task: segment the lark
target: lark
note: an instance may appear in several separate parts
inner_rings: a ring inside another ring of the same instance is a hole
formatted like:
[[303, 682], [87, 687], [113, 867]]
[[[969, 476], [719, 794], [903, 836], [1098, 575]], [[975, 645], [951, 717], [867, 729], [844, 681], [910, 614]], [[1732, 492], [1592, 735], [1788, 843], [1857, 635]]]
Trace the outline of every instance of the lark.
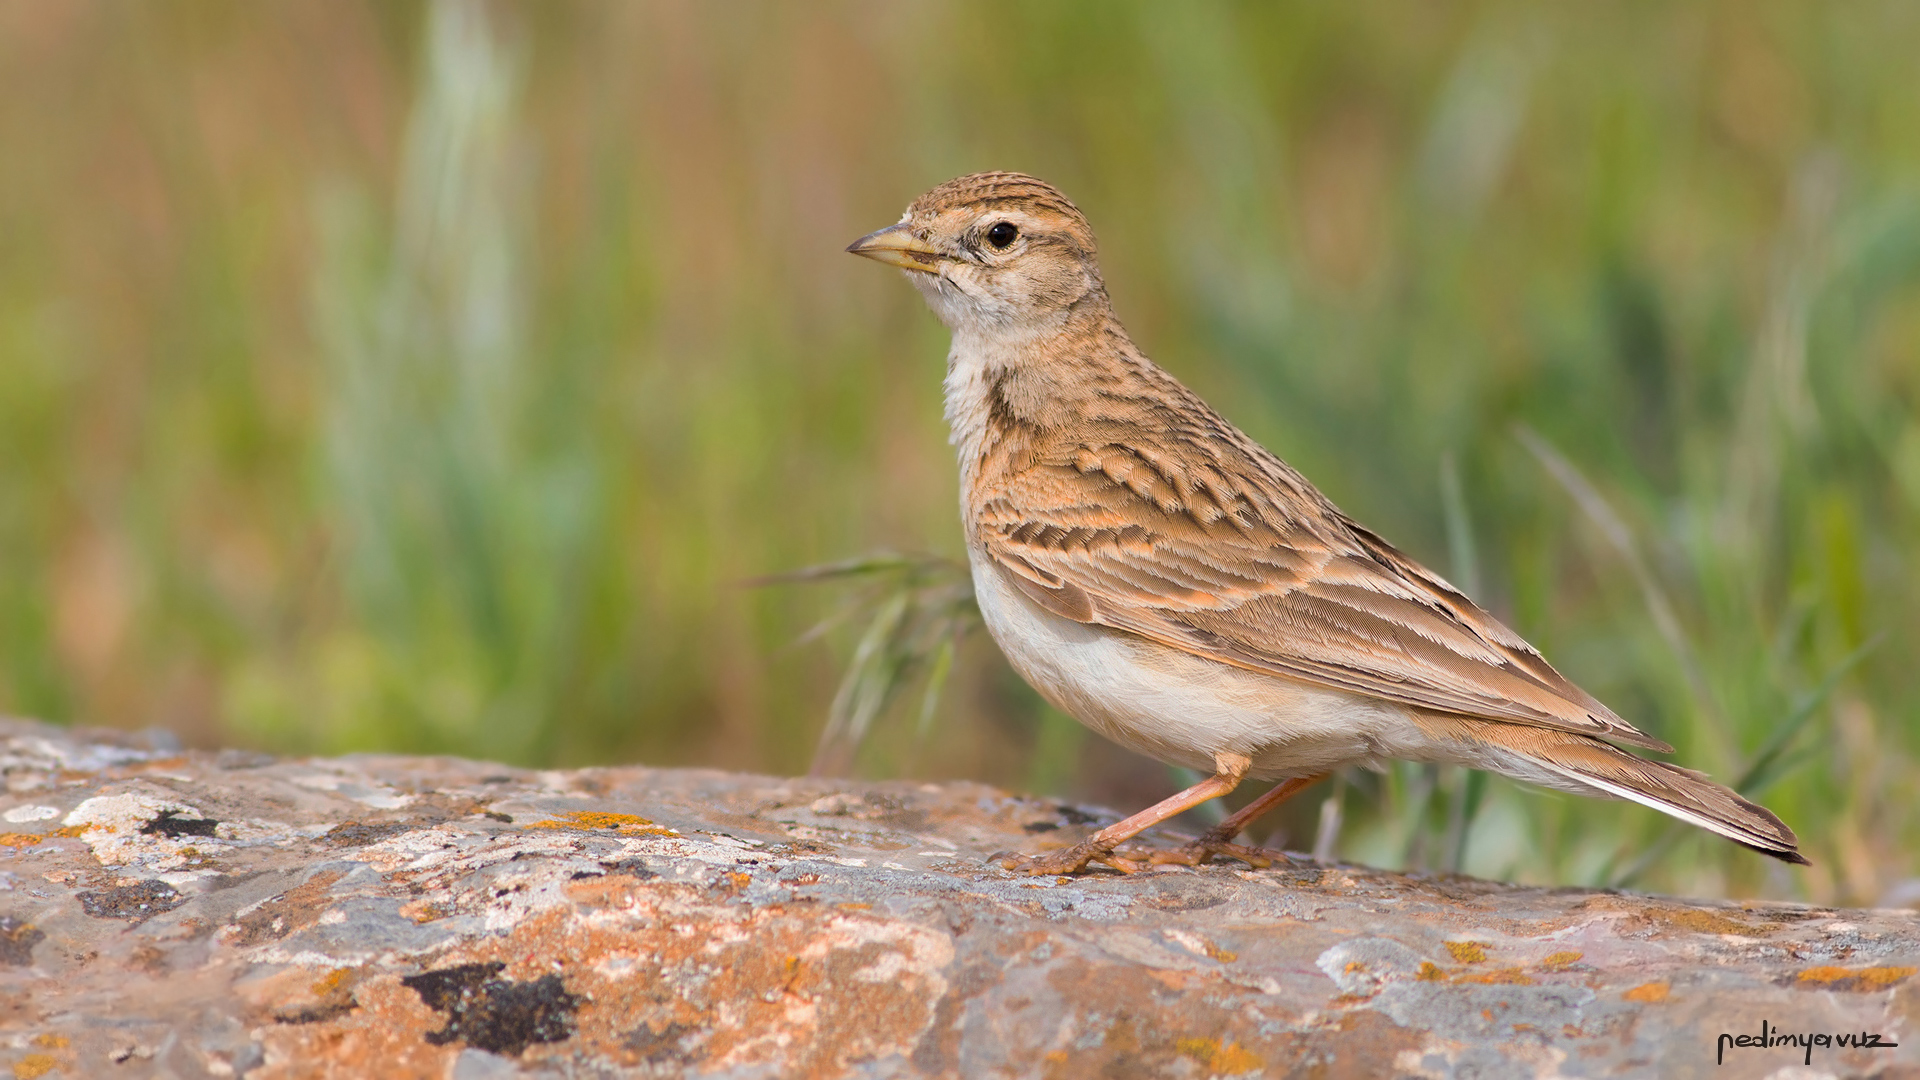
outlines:
[[[1299, 473], [1238, 429], [1138, 349], [1114, 314], [1098, 267], [1095, 238], [1082, 212], [1057, 189], [1031, 176], [995, 171], [952, 179], [914, 200], [899, 222], [858, 239], [846, 250], [902, 269], [952, 334], [944, 385], [946, 414], [959, 458], [961, 508], [972, 578], [986, 628], [1018, 672], [1050, 702], [1099, 733], [1152, 758], [1207, 773], [1206, 779], [1065, 849], [1007, 860], [1006, 867], [1035, 874], [1075, 874], [1096, 863], [1134, 871], [1152, 862], [1198, 863], [1223, 854], [1262, 867], [1274, 854], [1234, 843], [1246, 825], [1334, 769], [1403, 760], [1464, 765], [1578, 795], [1632, 800], [1789, 863], [1804, 863], [1794, 833], [1771, 812], [1700, 774], [1624, 750], [1672, 753], [1561, 675], [1528, 643], [1443, 579], [1345, 515]], [[1251, 779], [1281, 782], [1187, 847], [1135, 859], [1117, 850], [1140, 832]]]

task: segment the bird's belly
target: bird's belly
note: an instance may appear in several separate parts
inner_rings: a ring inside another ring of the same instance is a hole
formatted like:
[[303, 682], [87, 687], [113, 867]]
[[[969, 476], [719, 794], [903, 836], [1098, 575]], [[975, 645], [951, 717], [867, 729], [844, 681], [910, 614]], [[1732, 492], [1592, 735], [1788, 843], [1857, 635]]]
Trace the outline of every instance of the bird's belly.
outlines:
[[1348, 764], [1377, 766], [1384, 757], [1427, 757], [1427, 742], [1404, 709], [1390, 703], [1244, 670], [1155, 643], [1126, 632], [1073, 622], [1039, 607], [984, 556], [973, 552], [970, 560], [977, 599], [987, 628], [1017, 671], [1051, 703], [1112, 740], [1158, 760], [1211, 773], [1216, 752], [1242, 753], [1253, 760], [1249, 776], [1266, 779], [1310, 775]]

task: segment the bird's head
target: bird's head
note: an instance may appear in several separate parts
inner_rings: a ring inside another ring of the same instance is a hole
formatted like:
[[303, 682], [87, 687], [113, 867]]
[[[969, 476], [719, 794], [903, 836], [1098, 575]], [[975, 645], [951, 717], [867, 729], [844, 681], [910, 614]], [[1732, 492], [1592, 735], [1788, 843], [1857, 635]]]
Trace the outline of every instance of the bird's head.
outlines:
[[1091, 313], [1107, 304], [1092, 232], [1080, 210], [1054, 187], [1029, 175], [992, 171], [964, 176], [937, 186], [913, 201], [899, 222], [856, 240], [847, 251], [904, 269], [942, 321], [955, 330], [1004, 337], [1055, 332], [1078, 312]]

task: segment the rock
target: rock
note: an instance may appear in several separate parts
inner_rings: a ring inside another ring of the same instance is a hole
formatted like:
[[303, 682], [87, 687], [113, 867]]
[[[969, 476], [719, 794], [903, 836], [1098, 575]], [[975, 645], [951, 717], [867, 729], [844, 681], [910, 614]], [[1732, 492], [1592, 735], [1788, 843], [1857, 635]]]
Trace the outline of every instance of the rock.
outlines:
[[1232, 865], [1032, 881], [992, 867], [990, 853], [1072, 841], [1111, 816], [968, 784], [850, 783], [630, 767], [538, 772], [446, 758], [359, 756], [315, 761], [185, 752], [110, 733], [76, 733], [14, 721], [1, 723], [0, 970], [6, 1065], [18, 1076], [460, 1077], [555, 1076], [900, 1077], [925, 1076], [1920, 1076], [1920, 918], [1910, 911], [1849, 911], [1776, 903], [1707, 903], [1307, 864], [1255, 872]]

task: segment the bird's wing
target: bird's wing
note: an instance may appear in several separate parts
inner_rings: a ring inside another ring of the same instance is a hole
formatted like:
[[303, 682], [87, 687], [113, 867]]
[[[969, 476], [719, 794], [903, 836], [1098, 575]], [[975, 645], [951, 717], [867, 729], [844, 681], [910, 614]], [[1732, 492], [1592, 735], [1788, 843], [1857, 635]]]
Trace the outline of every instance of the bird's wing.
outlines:
[[1189, 452], [1138, 444], [1083, 443], [1043, 456], [984, 491], [972, 524], [976, 541], [1031, 599], [1062, 617], [1134, 633], [1171, 647], [1240, 667], [1434, 711], [1574, 732], [1663, 752], [1672, 747], [1639, 731], [1555, 671], [1529, 644], [1440, 578], [1346, 518], [1294, 471], [1249, 443], [1219, 445], [1197, 465]]

